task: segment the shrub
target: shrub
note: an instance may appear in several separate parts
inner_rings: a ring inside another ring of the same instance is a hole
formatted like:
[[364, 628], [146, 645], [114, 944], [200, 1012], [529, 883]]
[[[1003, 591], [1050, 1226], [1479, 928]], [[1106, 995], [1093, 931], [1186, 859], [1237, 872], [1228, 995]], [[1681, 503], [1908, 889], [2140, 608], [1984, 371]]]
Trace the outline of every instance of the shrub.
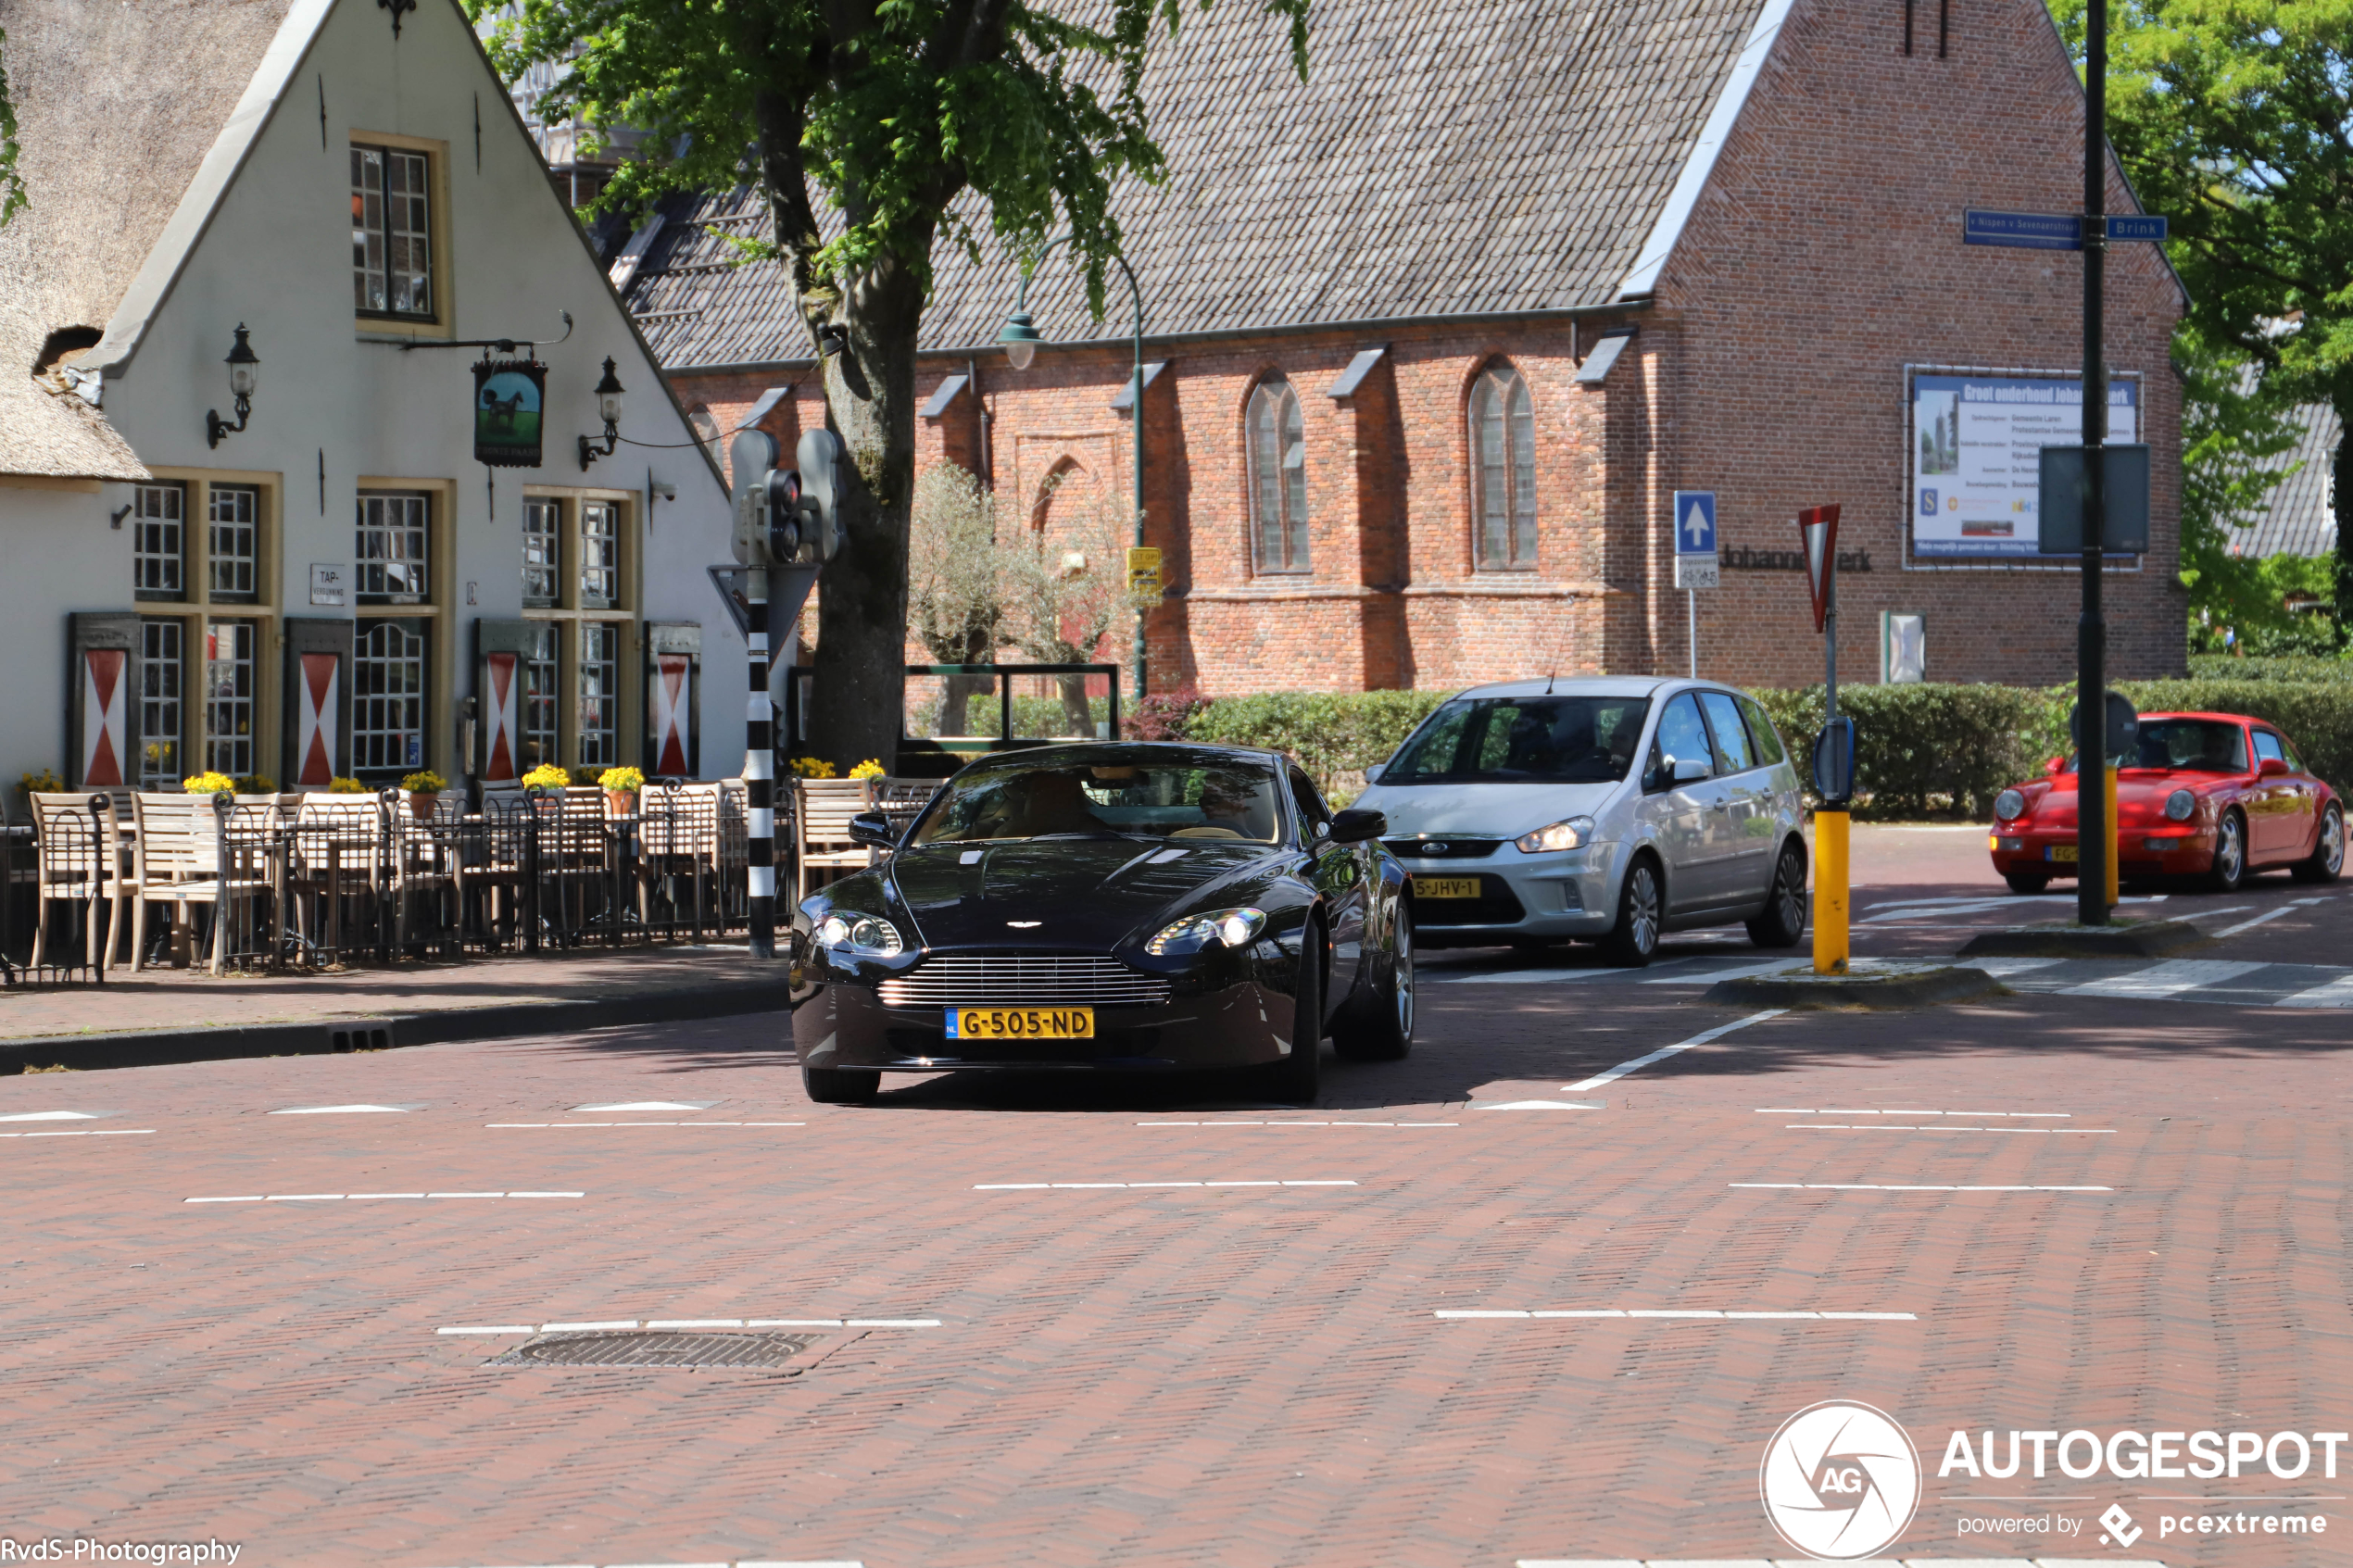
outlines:
[[2289, 656], [2236, 658], [2221, 655], [2193, 655], [2189, 661], [2191, 678], [2233, 682], [2261, 681], [2314, 682], [2353, 682], [2353, 659], [2334, 657]]
[[629, 766], [616, 766], [603, 771], [597, 779], [598, 786], [609, 792], [622, 792], [634, 793], [641, 789], [645, 783], [645, 776], [640, 769]]
[[1148, 741], [1171, 741], [1189, 738], [1193, 722], [1211, 704], [1211, 700], [1189, 685], [1173, 692], [1152, 693], [1137, 704], [1126, 726], [1131, 738]]
[[[2295, 745], [2309, 771], [2341, 789], [2353, 785], [2353, 684], [2341, 680], [2300, 683], [2280, 680], [2223, 681], [2196, 678], [2119, 684], [2117, 688], [2132, 698], [2142, 711], [2198, 710], [2246, 714], [2276, 724]], [[2051, 744], [2045, 755], [2065, 751], [2066, 715], [2071, 702], [2071, 689], [2055, 703], [2056, 721], [2048, 734]]]
[[221, 772], [209, 771], [183, 778], [183, 790], [192, 795], [213, 796], [222, 793], [235, 793], [235, 780]]
[[448, 788], [447, 781], [437, 773], [428, 769], [408, 774], [401, 782], [401, 788], [412, 794], [437, 794]]
[[571, 781], [571, 774], [562, 765], [552, 763], [544, 763], [534, 768], [524, 774], [520, 782], [523, 785], [560, 789], [568, 786]]
[[[1841, 687], [1840, 712], [1855, 721], [1857, 739], [1856, 783], [1859, 813], [1876, 816], [1916, 816], [1944, 809], [1989, 818], [1994, 794], [2034, 771], [2048, 721], [2045, 695], [2024, 688], [1986, 684], [1912, 684]], [[1802, 780], [1810, 784], [1812, 741], [1824, 721], [1824, 689], [1818, 684], [1793, 691], [1759, 691], [1755, 694], [1789, 746]]]
[[1387, 691], [1354, 693], [1270, 693], [1213, 701], [1194, 714], [1187, 728], [1187, 737], [1217, 744], [1267, 747], [1294, 757], [1328, 797], [1352, 797], [1362, 786], [1363, 769], [1387, 760], [1419, 722], [1453, 695], [1450, 691]]

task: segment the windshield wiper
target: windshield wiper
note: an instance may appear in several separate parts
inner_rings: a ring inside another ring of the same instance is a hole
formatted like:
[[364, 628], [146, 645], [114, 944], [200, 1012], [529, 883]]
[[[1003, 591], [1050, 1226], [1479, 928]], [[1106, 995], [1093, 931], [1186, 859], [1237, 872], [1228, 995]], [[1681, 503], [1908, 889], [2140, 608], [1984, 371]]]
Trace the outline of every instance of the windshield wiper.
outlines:
[[1131, 840], [1140, 842], [1159, 842], [1153, 835], [1107, 829], [1077, 830], [1031, 835], [1027, 842], [1038, 842], [1051, 840]]

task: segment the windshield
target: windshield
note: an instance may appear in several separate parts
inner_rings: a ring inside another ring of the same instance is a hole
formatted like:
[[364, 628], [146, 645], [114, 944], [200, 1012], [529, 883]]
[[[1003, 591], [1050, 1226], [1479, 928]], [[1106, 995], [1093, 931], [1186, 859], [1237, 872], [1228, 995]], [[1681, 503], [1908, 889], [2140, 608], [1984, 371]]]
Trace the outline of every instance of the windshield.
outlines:
[[2145, 721], [2139, 728], [2134, 754], [2126, 759], [2122, 766], [2147, 769], [2177, 769], [2233, 772], [2248, 771], [2244, 730], [2235, 724], [2214, 721], [2183, 719]]
[[952, 780], [917, 825], [910, 845], [1081, 837], [1216, 839], [1273, 843], [1279, 837], [1278, 782], [1272, 769], [1227, 757], [1164, 749], [1154, 752], [1106, 750], [1076, 759], [1067, 750], [1040, 755], [1037, 761], [1011, 759], [968, 770]]
[[1591, 783], [1622, 781], [1630, 768], [1647, 711], [1647, 697], [1561, 696], [1468, 699], [1446, 704], [1426, 722], [1379, 776], [1381, 784], [1488, 782]]

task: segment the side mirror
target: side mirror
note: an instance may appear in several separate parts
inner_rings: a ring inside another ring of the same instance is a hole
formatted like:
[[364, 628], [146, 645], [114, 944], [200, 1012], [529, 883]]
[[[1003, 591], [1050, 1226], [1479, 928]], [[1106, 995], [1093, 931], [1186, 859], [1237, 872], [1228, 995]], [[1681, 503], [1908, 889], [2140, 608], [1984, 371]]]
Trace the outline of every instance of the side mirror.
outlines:
[[1373, 763], [1366, 766], [1364, 770], [1364, 777], [1367, 785], [1378, 783], [1384, 769], [1384, 764]]
[[2286, 775], [2290, 771], [2288, 764], [2283, 759], [2269, 757], [2259, 759], [2257, 772], [2259, 778], [2270, 778]]
[[886, 816], [880, 812], [865, 812], [852, 817], [848, 825], [848, 834], [852, 843], [868, 847], [889, 849], [896, 847], [897, 835]]
[[1678, 784], [1701, 781], [1709, 776], [1709, 764], [1704, 760], [1696, 759], [1678, 759], [1673, 762], [1671, 772], [1672, 782]]
[[1385, 813], [1375, 809], [1352, 808], [1337, 813], [1329, 824], [1329, 840], [1338, 844], [1356, 843], [1378, 838], [1387, 833], [1388, 827]]
[[2055, 756], [2046, 759], [2043, 769], [2046, 775], [2057, 775], [2064, 771], [2065, 759]]

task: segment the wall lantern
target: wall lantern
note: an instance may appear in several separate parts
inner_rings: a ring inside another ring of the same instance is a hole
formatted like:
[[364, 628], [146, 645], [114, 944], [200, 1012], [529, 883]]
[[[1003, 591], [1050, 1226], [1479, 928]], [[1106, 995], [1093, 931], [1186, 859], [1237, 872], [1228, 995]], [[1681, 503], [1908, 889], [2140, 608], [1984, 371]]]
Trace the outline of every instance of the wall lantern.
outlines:
[[623, 412], [624, 389], [617, 380], [614, 360], [609, 357], [603, 361], [603, 375], [595, 389], [598, 415], [604, 425], [603, 445], [599, 449], [594, 437], [583, 435], [578, 438], [580, 468], [585, 472], [598, 457], [613, 455], [619, 443], [618, 427]]
[[249, 345], [247, 326], [241, 322], [234, 330], [233, 345], [225, 361], [229, 368], [229, 380], [237, 419], [235, 424], [230, 424], [214, 410], [208, 409], [207, 425], [208, 446], [217, 447], [223, 436], [245, 432], [249, 419], [251, 399], [258, 386], [258, 359]]
[[1032, 316], [1024, 309], [1017, 308], [1009, 315], [998, 341], [1004, 349], [1012, 368], [1018, 371], [1026, 370], [1033, 362], [1038, 349], [1046, 341], [1036, 328]]

